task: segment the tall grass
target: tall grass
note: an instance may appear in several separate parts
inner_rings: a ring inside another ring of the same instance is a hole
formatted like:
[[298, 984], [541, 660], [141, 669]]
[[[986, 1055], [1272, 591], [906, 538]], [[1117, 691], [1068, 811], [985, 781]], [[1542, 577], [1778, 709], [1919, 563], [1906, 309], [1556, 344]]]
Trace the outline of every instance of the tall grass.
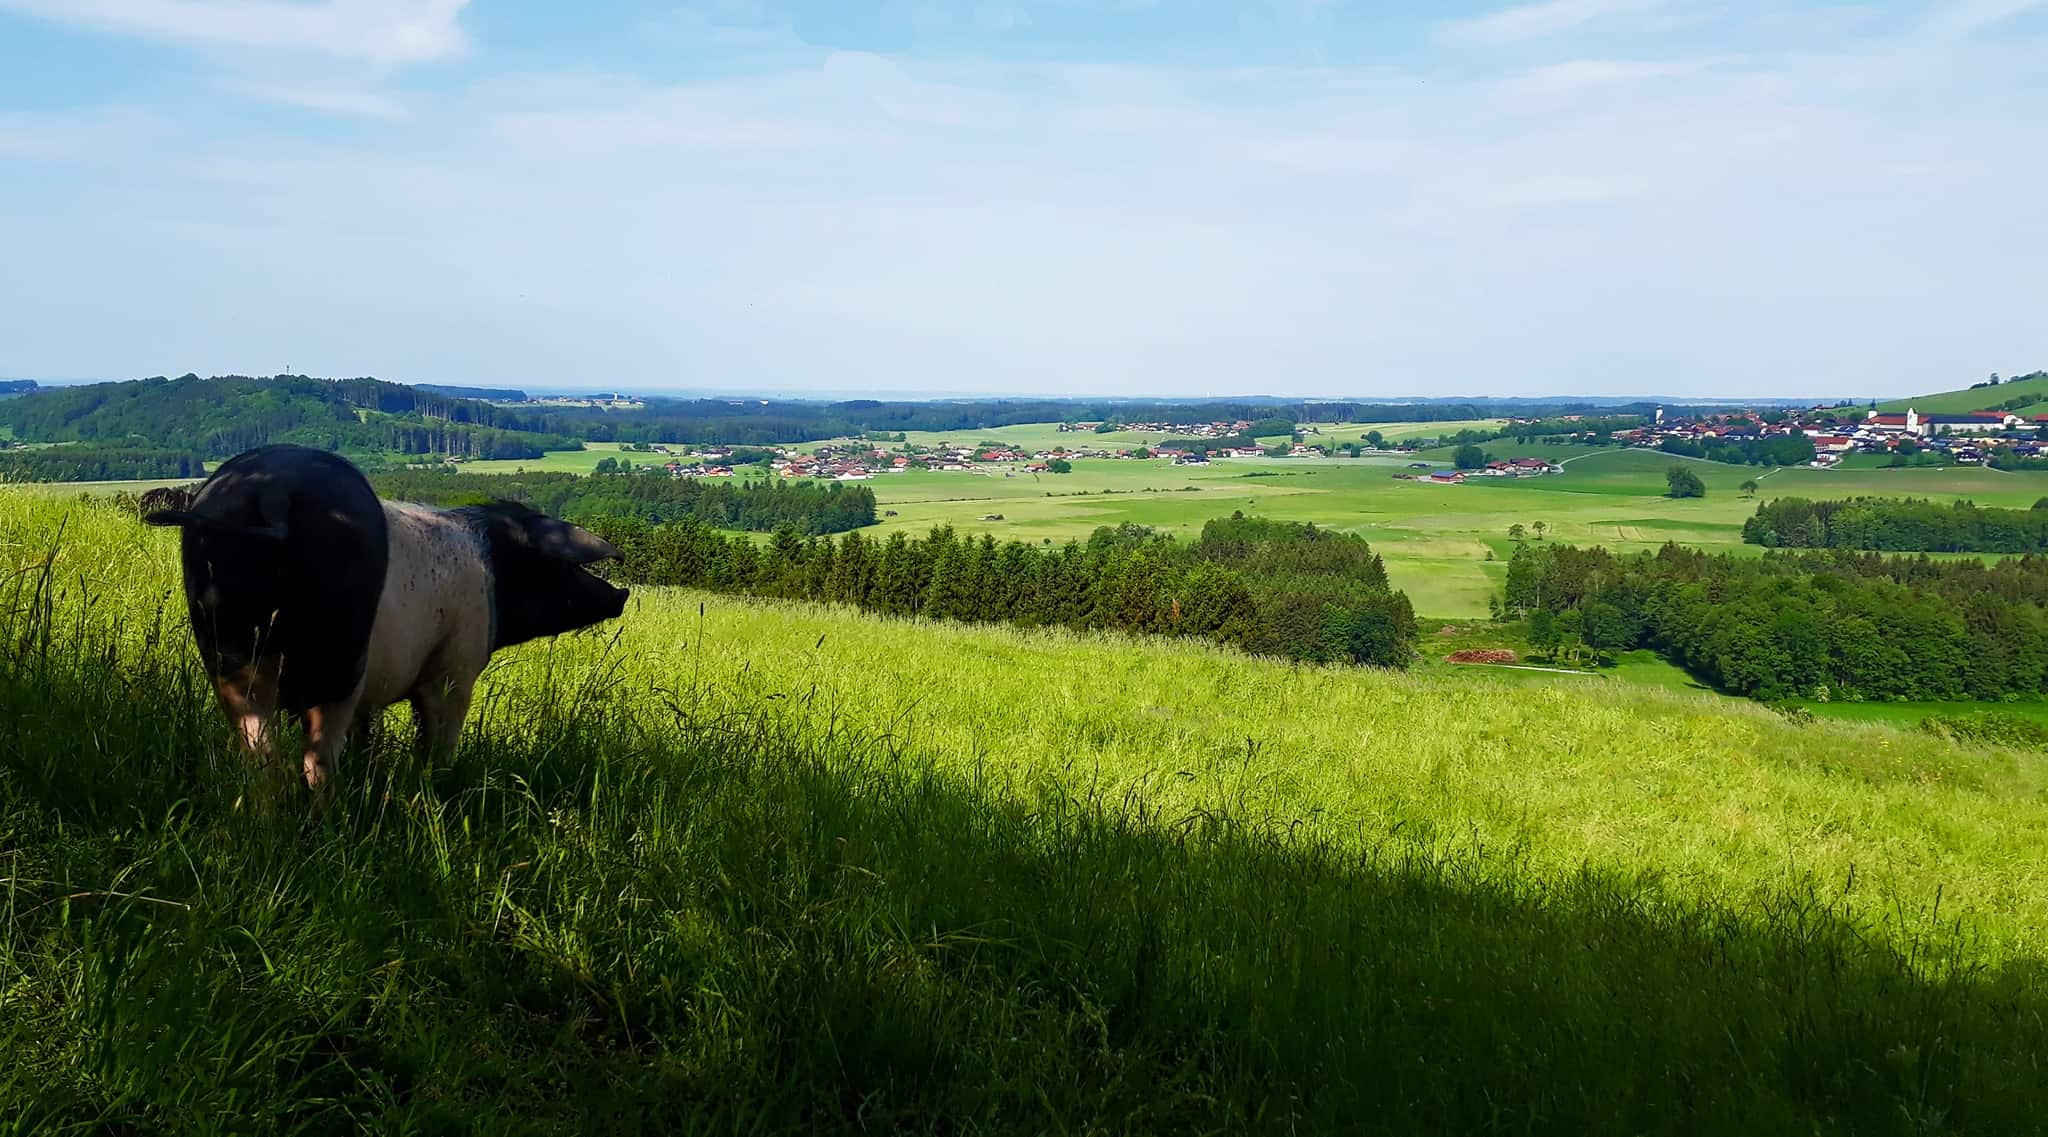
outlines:
[[[1262, 728], [1231, 746], [1162, 717], [1106, 718], [1131, 697], [1146, 706], [1212, 699], [1183, 690], [1102, 691], [1103, 716], [1076, 716], [1060, 677], [1039, 674], [1044, 715], [960, 721], [979, 702], [937, 680], [890, 703], [843, 677], [829, 637], [862, 635], [871, 675], [899, 674], [877, 645], [1003, 692], [1010, 669], [1134, 653], [1153, 680], [1272, 665], [1157, 647], [880, 623], [835, 612], [752, 606], [703, 612], [698, 596], [649, 596], [618, 634], [536, 646], [494, 669], [473, 732], [449, 769], [413, 769], [397, 736], [345, 761], [346, 794], [323, 822], [257, 821], [234, 809], [240, 766], [195, 677], [175, 594], [173, 545], [107, 510], [0, 505], [0, 1132], [1134, 1132], [2009, 1133], [2041, 1129], [2047, 997], [2027, 898], [1980, 895], [1963, 923], [1888, 863], [1920, 856], [1911, 827], [1855, 843], [1858, 876], [1759, 864], [1746, 891], [1709, 872], [1673, 872], [1648, 809], [1629, 814], [1628, 769], [1607, 770], [1621, 813], [1651, 838], [1630, 860], [1536, 827], [1510, 838], [1441, 801], [1385, 825], [1312, 772], [1284, 768], [1315, 748]], [[1831, 777], [1882, 806], [1896, 783], [1853, 752], [1877, 734], [1816, 733], [1673, 701], [1730, 733], [1841, 760]], [[1925, 783], [1938, 811], [2010, 805], [2008, 758], [1938, 748], [1933, 764], [1970, 788]], [[1971, 893], [2026, 879], [1956, 830], [1950, 876]], [[1205, 748], [1150, 767], [1115, 759], [1133, 735]], [[1274, 698], [1288, 674], [1328, 705], [1332, 675], [1261, 670]], [[1403, 678], [1371, 696], [1426, 704], [1441, 689]], [[1663, 721], [1647, 712], [1608, 725], [1653, 740]], [[1226, 722], [1268, 726], [1273, 709], [1246, 707]], [[1428, 751], [1417, 735], [1364, 744]], [[1593, 744], [1556, 763], [1599, 761]]]

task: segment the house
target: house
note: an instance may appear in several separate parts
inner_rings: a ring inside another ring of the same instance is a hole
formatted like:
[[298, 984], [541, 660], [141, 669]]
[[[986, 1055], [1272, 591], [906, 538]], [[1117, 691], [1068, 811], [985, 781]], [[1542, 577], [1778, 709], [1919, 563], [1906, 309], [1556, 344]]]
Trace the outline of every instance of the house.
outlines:
[[1983, 433], [2020, 428], [2031, 429], [2031, 424], [2017, 415], [2006, 412], [1992, 411], [1981, 411], [1960, 415], [1936, 415], [1922, 416], [1922, 424], [1936, 433]]
[[1434, 470], [1428, 476], [1429, 481], [1440, 484], [1460, 484], [1466, 479], [1465, 471], [1454, 470]]
[[1963, 414], [1943, 414], [1921, 415], [1910, 406], [1904, 415], [1870, 413], [1865, 420], [1865, 428], [1880, 434], [1906, 433], [1926, 437], [1938, 434], [1967, 433], [1986, 433], [2007, 430], [2037, 429], [2038, 420], [2028, 420], [2010, 412], [1998, 411], [1980, 411]]

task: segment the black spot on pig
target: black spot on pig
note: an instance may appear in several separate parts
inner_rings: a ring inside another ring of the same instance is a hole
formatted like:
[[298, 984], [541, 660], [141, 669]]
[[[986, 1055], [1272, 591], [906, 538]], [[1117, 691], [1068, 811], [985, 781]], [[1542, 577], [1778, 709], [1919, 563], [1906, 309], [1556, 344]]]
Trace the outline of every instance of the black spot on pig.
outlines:
[[623, 559], [616, 547], [589, 532], [516, 503], [502, 502], [456, 511], [467, 515], [484, 540], [493, 582], [493, 649], [580, 629], [620, 615], [630, 591], [611, 585], [583, 567], [603, 559]]
[[276, 444], [248, 451], [218, 466], [185, 508], [153, 511], [144, 518], [151, 524], [180, 526], [184, 582], [195, 639], [210, 675], [230, 676], [264, 659], [277, 663], [280, 708], [294, 713], [348, 699], [361, 679], [389, 556], [387, 525], [382, 506], [366, 479], [351, 463], [326, 451]]

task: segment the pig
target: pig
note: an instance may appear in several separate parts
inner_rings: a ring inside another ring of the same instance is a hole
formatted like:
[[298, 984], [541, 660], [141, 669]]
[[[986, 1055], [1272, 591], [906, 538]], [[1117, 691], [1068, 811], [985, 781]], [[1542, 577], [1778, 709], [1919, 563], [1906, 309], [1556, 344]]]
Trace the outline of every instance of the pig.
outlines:
[[621, 554], [597, 536], [511, 501], [447, 510], [379, 500], [359, 470], [336, 454], [279, 444], [248, 451], [222, 464], [202, 485], [188, 508], [153, 511], [145, 521], [181, 527], [182, 569], [195, 640], [220, 705], [260, 768], [284, 775], [274, 753], [274, 723], [280, 710], [302, 723], [307, 740], [299, 772], [322, 806], [332, 794], [334, 766], [348, 738], [399, 699], [412, 702], [422, 756], [447, 753], [458, 741], [476, 680], [495, 650], [619, 617], [629, 593], [592, 575], [585, 566]]

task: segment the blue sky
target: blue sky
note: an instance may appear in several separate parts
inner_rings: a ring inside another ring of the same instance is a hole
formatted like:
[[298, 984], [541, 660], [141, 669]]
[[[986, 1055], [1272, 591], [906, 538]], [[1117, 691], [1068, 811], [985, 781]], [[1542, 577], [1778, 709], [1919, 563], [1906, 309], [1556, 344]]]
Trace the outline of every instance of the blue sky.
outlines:
[[429, 382], [809, 392], [1376, 396], [1485, 394], [1889, 395], [1941, 389], [2048, 364], [2048, 0], [1819, 4], [1757, 0], [1546, 0], [1525, 4], [1025, 0], [1011, 3], [636, 2], [584, 5], [493, 0], [0, 0], [0, 374], [54, 379], [292, 370]]

